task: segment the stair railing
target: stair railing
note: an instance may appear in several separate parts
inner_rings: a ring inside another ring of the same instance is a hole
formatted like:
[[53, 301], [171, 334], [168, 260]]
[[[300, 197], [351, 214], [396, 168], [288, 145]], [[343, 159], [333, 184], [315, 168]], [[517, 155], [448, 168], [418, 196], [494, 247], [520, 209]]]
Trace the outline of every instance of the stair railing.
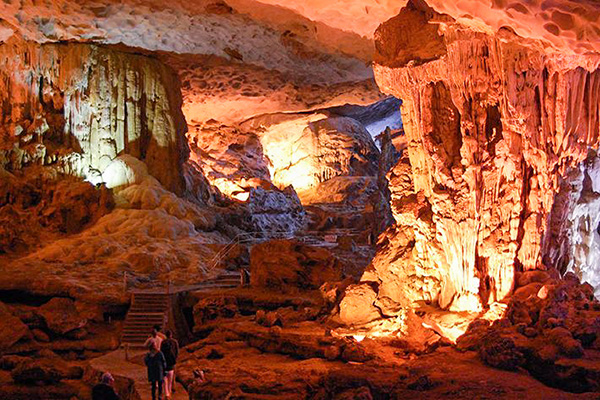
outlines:
[[317, 231], [304, 231], [300, 236], [288, 231], [245, 232], [237, 235], [226, 244], [213, 258], [208, 264], [208, 272], [216, 269], [220, 262], [237, 246], [241, 244], [254, 244], [275, 239], [296, 239], [310, 245], [321, 247], [328, 247], [322, 245], [328, 241], [316, 239], [320, 236], [337, 235], [335, 236], [345, 235], [353, 235], [362, 233], [362, 231], [349, 229], [339, 229], [325, 232]]

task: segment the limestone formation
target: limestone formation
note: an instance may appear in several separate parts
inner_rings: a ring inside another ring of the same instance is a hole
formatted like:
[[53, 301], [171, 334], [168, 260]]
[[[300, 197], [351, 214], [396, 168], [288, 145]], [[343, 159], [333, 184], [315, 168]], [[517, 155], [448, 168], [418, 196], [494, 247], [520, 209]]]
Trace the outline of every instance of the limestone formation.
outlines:
[[276, 123], [262, 124], [258, 121], [254, 122], [267, 128], [259, 135], [265, 156], [269, 161], [269, 168], [273, 183], [281, 188], [292, 184], [302, 199], [306, 191], [308, 196], [315, 186], [337, 176], [376, 176], [377, 160], [379, 153], [366, 129], [356, 120], [345, 117], [336, 117], [324, 118], [326, 115], [315, 114], [305, 117], [283, 116]]
[[562, 267], [548, 245], [551, 216], [562, 178], [587, 158], [589, 148], [598, 146], [599, 120], [598, 97], [598, 69], [600, 58], [594, 55], [567, 55], [550, 48], [545, 42], [523, 39], [506, 28], [495, 32], [474, 28], [467, 23], [436, 12], [421, 1], [411, 1], [398, 16], [383, 24], [376, 32], [375, 77], [382, 90], [403, 100], [402, 115], [408, 142], [407, 155], [393, 170], [391, 176], [392, 207], [398, 228], [385, 234], [389, 237], [362, 280], [380, 284], [376, 304], [388, 315], [397, 313], [405, 305], [424, 300], [455, 311], [477, 311], [505, 298], [512, 292], [515, 271]]
[[263, 288], [267, 290], [286, 291], [293, 290], [317, 290], [324, 282], [341, 280], [342, 265], [332, 254], [325, 249], [306, 245], [293, 240], [272, 240], [253, 247], [251, 253], [251, 282], [252, 286]]
[[270, 176], [267, 164], [263, 154], [263, 147], [258, 136], [252, 132], [242, 132], [238, 129], [222, 125], [195, 126], [189, 130], [188, 135], [191, 150], [190, 159], [200, 167], [204, 176], [226, 196], [244, 201], [248, 199], [250, 189], [270, 183]]
[[91, 388], [107, 369], [116, 376], [116, 387], [124, 400], [150, 398], [148, 382], [137, 346], [156, 322], [173, 331], [181, 346], [176, 375], [180, 385], [173, 399], [395, 399], [492, 398], [597, 399], [600, 388], [600, 265], [600, 2], [593, 0], [175, 0], [3, 1], [0, 6], [0, 399], [91, 399]]
[[85, 178], [94, 183], [111, 180], [112, 176], [102, 176], [107, 167], [118, 155], [129, 154], [144, 161], [150, 172], [167, 188], [177, 193], [183, 193], [182, 165], [187, 156], [187, 145], [184, 141], [185, 122], [181, 110], [181, 98], [178, 92], [178, 82], [172, 71], [159, 62], [147, 57], [124, 53], [97, 46], [82, 44], [32, 44], [14, 37], [0, 46], [2, 56], [1, 99], [3, 111], [1, 119], [2, 152], [0, 158], [2, 167], [12, 172], [33, 165], [48, 165], [61, 172]]

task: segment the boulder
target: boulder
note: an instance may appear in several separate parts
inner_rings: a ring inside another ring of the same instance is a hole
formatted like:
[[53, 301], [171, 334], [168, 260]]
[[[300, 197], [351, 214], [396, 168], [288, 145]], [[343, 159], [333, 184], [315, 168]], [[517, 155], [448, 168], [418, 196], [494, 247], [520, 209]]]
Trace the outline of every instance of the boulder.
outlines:
[[0, 369], [7, 371], [11, 371], [12, 370], [18, 365], [21, 363], [26, 362], [31, 360], [31, 358], [17, 355], [7, 355], [0, 357]]
[[584, 352], [583, 348], [581, 344], [578, 340], [574, 339], [571, 333], [566, 329], [562, 327], [557, 327], [552, 329], [546, 334], [551, 341], [560, 349], [561, 353], [569, 357], [574, 358], [578, 358], [583, 356]]
[[28, 326], [22, 322], [19, 318], [15, 317], [3, 303], [0, 303], [0, 351], [8, 350], [16, 343], [22, 339], [30, 336], [30, 332]]
[[73, 300], [65, 298], [54, 298], [39, 308], [39, 313], [44, 319], [49, 329], [53, 332], [60, 335], [64, 335], [72, 331], [85, 327], [87, 323], [87, 319], [82, 317], [77, 311]]
[[32, 332], [33, 336], [37, 341], [42, 342], [48, 342], [51, 340], [50, 339], [47, 333], [46, 333], [40, 329], [33, 329]]
[[532, 270], [530, 271], [526, 271], [518, 274], [516, 278], [516, 286], [519, 287], [526, 286], [530, 284], [535, 282], [540, 283], [545, 283], [551, 278], [549, 273], [545, 271], [537, 270]]
[[312, 290], [319, 289], [326, 281], [339, 281], [341, 277], [343, 266], [341, 262], [326, 249], [307, 245], [295, 240], [272, 240], [254, 246], [251, 251], [251, 286], [265, 288], [281, 291], [300, 290]]
[[543, 285], [542, 283], [538, 282], [533, 282], [517, 289], [513, 294], [513, 298], [521, 300], [526, 300], [532, 296], [537, 296], [539, 292]]
[[525, 360], [523, 353], [516, 346], [512, 338], [506, 336], [498, 335], [498, 333], [492, 331], [485, 336], [482, 341], [479, 350], [479, 356], [485, 363], [493, 367], [508, 370], [515, 370], [519, 367], [524, 364]]
[[213, 321], [218, 318], [231, 318], [238, 314], [238, 307], [236, 298], [232, 296], [219, 296], [217, 297], [211, 297], [202, 299], [193, 307], [194, 321], [196, 326], [200, 326], [209, 322]]
[[0, 399], [21, 400], [51, 400], [70, 400], [79, 399], [81, 394], [79, 387], [73, 384], [64, 382], [60, 382], [49, 386], [48, 385], [40, 386], [17, 384], [6, 384], [0, 385]]
[[26, 384], [33, 384], [42, 383], [46, 385], [57, 383], [64, 378], [59, 369], [55, 367], [51, 360], [43, 359], [45, 360], [33, 360], [20, 363], [11, 371], [11, 375], [15, 383]]
[[258, 187], [250, 189], [247, 204], [250, 215], [251, 229], [257, 232], [264, 232], [268, 235], [273, 232], [293, 234], [304, 227], [306, 218], [304, 209], [296, 192], [291, 185], [281, 190], [274, 188], [268, 188]]
[[339, 304], [339, 316], [341, 321], [347, 325], [358, 325], [365, 324], [381, 317], [381, 314], [374, 304], [377, 298], [375, 290], [367, 283], [361, 283], [348, 286], [344, 297]]
[[363, 386], [358, 388], [345, 391], [339, 394], [334, 397], [335, 400], [374, 400], [370, 390], [368, 386]]

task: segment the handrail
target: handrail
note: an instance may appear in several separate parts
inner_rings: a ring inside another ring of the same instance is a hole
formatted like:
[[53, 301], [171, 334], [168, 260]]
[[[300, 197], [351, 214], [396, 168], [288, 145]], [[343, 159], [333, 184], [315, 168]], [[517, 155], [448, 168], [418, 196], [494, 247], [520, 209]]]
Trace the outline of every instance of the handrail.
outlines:
[[[210, 273], [215, 270], [219, 264], [237, 245], [244, 244], [252, 244], [275, 239], [295, 239], [309, 245], [325, 247], [330, 247], [335, 245], [326, 241], [324, 237], [334, 235], [353, 235], [360, 234], [364, 231], [352, 229], [335, 229], [337, 230], [319, 231], [303, 231], [295, 233], [290, 231], [253, 231], [240, 233], [235, 236], [219, 250], [211, 260], [207, 264], [206, 272]], [[166, 287], [162, 287], [162, 292], [168, 294], [177, 292], [177, 287], [174, 288], [171, 279], [166, 283]], [[128, 294], [129, 290], [128, 274], [127, 271], [123, 271], [123, 276], [124, 292]], [[151, 290], [161, 292], [161, 287], [157, 287]], [[323, 236], [323, 240], [319, 239]]]
[[[209, 263], [207, 270], [211, 271], [217, 267], [217, 266], [235, 246], [240, 244], [263, 240], [264, 241], [275, 239], [291, 239], [295, 238], [308, 244], [317, 245], [321, 243], [316, 237], [321, 236], [326, 236], [344, 234], [346, 235], [359, 234], [363, 232], [359, 230], [347, 229], [338, 229], [325, 232], [321, 231], [303, 231], [296, 235], [289, 231], [258, 231], [246, 232], [238, 234], [217, 253]], [[240, 238], [247, 237], [244, 239]]]
[[[237, 245], [244, 243], [249, 243], [259, 239], [270, 240], [277, 238], [291, 238], [295, 236], [289, 231], [271, 231], [267, 232], [261, 231], [254, 231], [252, 232], [245, 232], [238, 234], [217, 253], [210, 262], [208, 270], [214, 269], [223, 258]], [[267, 233], [268, 237], [264, 237], [265, 233]]]

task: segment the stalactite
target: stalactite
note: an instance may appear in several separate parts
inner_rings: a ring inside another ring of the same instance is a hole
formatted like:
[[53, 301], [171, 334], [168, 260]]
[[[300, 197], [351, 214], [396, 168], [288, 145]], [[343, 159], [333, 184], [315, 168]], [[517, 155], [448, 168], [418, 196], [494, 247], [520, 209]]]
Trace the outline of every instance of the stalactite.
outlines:
[[[169, 189], [181, 193], [183, 189], [182, 164], [187, 157], [187, 146], [184, 141], [185, 121], [181, 112], [181, 100], [176, 77], [167, 67], [150, 58], [87, 44], [33, 44], [15, 38], [0, 46], [1, 72], [0, 103], [3, 109], [0, 132], [4, 145], [2, 166], [8, 169], [19, 169], [31, 163], [52, 163], [63, 172], [83, 177], [92, 181], [102, 181], [101, 173], [118, 155], [127, 153], [145, 161], [151, 173]], [[31, 143], [35, 139], [44, 152], [33, 153]], [[69, 145], [70, 149], [65, 149], [63, 144]]]
[[[552, 229], [552, 220], [569, 219], [571, 228], [590, 236], [596, 228], [585, 228], [571, 216], [551, 217], [562, 177], [586, 159], [590, 147], [599, 147], [600, 57], [593, 55], [568, 55], [552, 49], [547, 43], [521, 38], [504, 28], [495, 33], [435, 12], [422, 1], [410, 1], [398, 16], [381, 25], [375, 35], [377, 52], [374, 68], [376, 80], [382, 91], [403, 100], [402, 115], [408, 143], [407, 156], [391, 171], [390, 188], [397, 229], [385, 233], [389, 242], [379, 250], [362, 282], [379, 282], [379, 291], [375, 305], [390, 311], [425, 301], [456, 311], [477, 311], [511, 294], [516, 269], [528, 270], [557, 267], [564, 252], [552, 253], [553, 248], [545, 245]], [[573, 215], [576, 201], [571, 201], [568, 206], [555, 211]]]

